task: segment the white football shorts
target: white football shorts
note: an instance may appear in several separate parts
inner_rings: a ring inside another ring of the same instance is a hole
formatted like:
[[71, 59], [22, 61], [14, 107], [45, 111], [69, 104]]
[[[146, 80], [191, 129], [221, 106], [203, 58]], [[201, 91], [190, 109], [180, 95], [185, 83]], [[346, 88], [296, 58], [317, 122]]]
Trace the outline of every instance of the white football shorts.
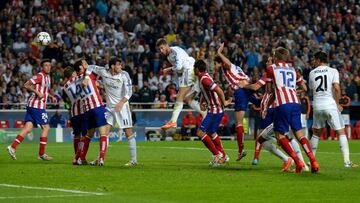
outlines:
[[325, 127], [327, 122], [332, 129], [337, 130], [343, 129], [345, 127], [343, 118], [341, 114], [338, 110], [339, 109], [327, 109], [323, 110], [315, 110], [313, 114], [313, 128], [317, 129], [321, 129]]

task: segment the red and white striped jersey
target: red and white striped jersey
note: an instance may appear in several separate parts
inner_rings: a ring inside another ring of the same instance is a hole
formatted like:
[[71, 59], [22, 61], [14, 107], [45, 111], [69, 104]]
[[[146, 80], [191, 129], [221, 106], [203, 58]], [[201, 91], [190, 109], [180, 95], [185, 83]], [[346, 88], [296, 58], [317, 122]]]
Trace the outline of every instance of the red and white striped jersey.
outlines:
[[[267, 103], [269, 99], [269, 93], [265, 92], [261, 101], [261, 102], [260, 106], [262, 110], [263, 109], [267, 106], [265, 106]], [[266, 73], [264, 73], [261, 79], [258, 80], [257, 83], [260, 87], [262, 87], [266, 85], [267, 77]], [[275, 102], [274, 102], [268, 107], [271, 108], [275, 108]]]
[[80, 93], [82, 86], [81, 81], [82, 83], [82, 79], [76, 76], [77, 77], [71, 77], [65, 84], [63, 88], [63, 90], [69, 98], [71, 102], [71, 115], [72, 117], [80, 115], [84, 113], [84, 107], [81, 100]]
[[[85, 112], [90, 110], [104, 105], [103, 100], [101, 96], [98, 88], [96, 84], [97, 75], [93, 73], [90, 76], [90, 80], [89, 80], [87, 88], [82, 87], [79, 94], [83, 104]], [[81, 78], [82, 81], [85, 77], [84, 75], [80, 75], [79, 78]]]
[[48, 90], [49, 90], [51, 86], [51, 82], [50, 77], [49, 75], [42, 71], [41, 71], [30, 79], [29, 82], [34, 86], [35, 86], [34, 90], [38, 91], [43, 94], [43, 98], [39, 99], [38, 97], [35, 93], [31, 93], [27, 105], [29, 107], [40, 109], [46, 109], [46, 104], [48, 96]]
[[215, 91], [214, 90], [217, 86], [216, 84], [208, 73], [200, 73], [199, 78], [199, 86], [201, 90], [202, 94], [202, 95], [206, 101], [208, 106], [208, 112], [215, 114], [221, 113], [224, 112], [224, 108], [222, 102]]
[[230, 68], [227, 69], [225, 68], [222, 69], [225, 77], [226, 79], [233, 89], [238, 89], [238, 83], [243, 80], [249, 80], [249, 78], [243, 71], [240, 67], [233, 64], [231, 64]]
[[275, 92], [275, 104], [276, 106], [280, 106], [284, 104], [293, 103], [300, 103], [298, 96], [297, 98], [296, 85], [302, 82], [303, 81], [301, 76], [292, 66], [287, 63], [283, 62], [278, 62], [278, 63], [268, 66], [267, 71], [267, 82], [272, 83], [274, 84]]

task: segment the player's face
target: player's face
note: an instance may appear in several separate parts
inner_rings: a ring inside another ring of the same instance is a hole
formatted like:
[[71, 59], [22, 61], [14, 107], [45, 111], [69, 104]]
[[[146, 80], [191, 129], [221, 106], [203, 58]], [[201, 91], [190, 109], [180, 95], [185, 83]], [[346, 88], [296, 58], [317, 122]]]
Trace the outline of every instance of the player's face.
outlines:
[[43, 63], [43, 71], [47, 74], [49, 74], [51, 69], [51, 63], [50, 62], [47, 62]]
[[122, 69], [122, 66], [121, 62], [116, 62], [116, 64], [114, 65], [112, 65], [113, 72], [116, 74], [120, 73]]
[[165, 44], [161, 45], [160, 44], [159, 49], [161, 54], [167, 56], [170, 54], [170, 49], [169, 45]]

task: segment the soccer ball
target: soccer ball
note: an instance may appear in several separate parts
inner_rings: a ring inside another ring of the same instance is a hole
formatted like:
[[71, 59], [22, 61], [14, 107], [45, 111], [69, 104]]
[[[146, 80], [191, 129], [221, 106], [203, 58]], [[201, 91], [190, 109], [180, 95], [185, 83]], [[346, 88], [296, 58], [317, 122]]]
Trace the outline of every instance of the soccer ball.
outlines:
[[42, 32], [38, 33], [36, 37], [36, 41], [42, 45], [45, 46], [49, 45], [51, 42], [51, 38], [49, 34], [50, 33], [45, 32]]

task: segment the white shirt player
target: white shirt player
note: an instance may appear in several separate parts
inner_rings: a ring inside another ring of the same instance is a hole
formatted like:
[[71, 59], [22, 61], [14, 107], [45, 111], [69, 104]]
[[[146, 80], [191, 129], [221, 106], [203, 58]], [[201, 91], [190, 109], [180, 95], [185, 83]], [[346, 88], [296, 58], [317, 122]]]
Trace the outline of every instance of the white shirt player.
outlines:
[[339, 74], [337, 70], [333, 68], [331, 68], [327, 66], [319, 66], [310, 72], [309, 79], [309, 86], [313, 93], [313, 106], [314, 110], [316, 110], [337, 109], [337, 104], [334, 98], [333, 93], [333, 88], [332, 88], [334, 83], [339, 83]]
[[129, 100], [132, 95], [132, 83], [129, 75], [126, 71], [122, 71], [118, 74], [117, 75], [113, 75], [104, 67], [96, 66], [92, 65], [88, 68], [96, 74], [102, 77], [103, 84], [107, 95], [106, 99], [108, 108], [113, 109], [118, 102], [124, 97], [128, 100]]
[[181, 73], [188, 69], [193, 69], [193, 66], [195, 62], [195, 59], [187, 54], [186, 51], [181, 48], [177, 46], [172, 46], [174, 47], [170, 47], [170, 53], [167, 57], [168, 61], [174, 66], [171, 68], [179, 73]]

